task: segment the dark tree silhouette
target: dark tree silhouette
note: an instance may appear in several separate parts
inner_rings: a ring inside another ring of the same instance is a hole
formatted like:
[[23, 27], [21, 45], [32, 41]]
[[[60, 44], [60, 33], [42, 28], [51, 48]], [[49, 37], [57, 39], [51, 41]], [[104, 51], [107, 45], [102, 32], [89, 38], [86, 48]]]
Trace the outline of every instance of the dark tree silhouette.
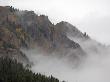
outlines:
[[7, 58], [0, 58], [0, 82], [58, 82], [60, 81], [56, 78], [52, 76], [48, 77], [39, 73], [36, 74], [34, 73], [30, 70], [24, 67], [23, 66], [20, 62], [19, 64], [16, 60], [9, 59], [11, 58], [5, 57]]

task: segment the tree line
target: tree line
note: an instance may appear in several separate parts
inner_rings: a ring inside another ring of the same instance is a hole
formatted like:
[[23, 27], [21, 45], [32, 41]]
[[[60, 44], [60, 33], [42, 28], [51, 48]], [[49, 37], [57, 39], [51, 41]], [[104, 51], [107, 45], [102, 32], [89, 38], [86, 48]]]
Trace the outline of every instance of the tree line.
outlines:
[[19, 64], [16, 60], [8, 58], [8, 57], [4, 58], [0, 58], [0, 82], [61, 82], [56, 78], [52, 76], [52, 75], [48, 77], [39, 73], [34, 73], [29, 69], [25, 67], [20, 63]]

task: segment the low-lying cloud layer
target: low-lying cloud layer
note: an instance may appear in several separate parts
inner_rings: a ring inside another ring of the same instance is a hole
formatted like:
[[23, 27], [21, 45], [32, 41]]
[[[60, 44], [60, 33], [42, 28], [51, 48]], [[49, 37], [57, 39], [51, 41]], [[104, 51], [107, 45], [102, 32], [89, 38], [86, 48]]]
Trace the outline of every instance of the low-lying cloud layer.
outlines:
[[[64, 80], [68, 82], [110, 82], [110, 60], [109, 49], [106, 51], [104, 51], [103, 49], [104, 53], [98, 54], [100, 53], [94, 54], [91, 52], [89, 53], [85, 59], [85, 61], [82, 61], [82, 63], [79, 67], [75, 68], [72, 67], [72, 65], [68, 65], [65, 61], [65, 57], [61, 59], [56, 57], [40, 54], [36, 50], [32, 50], [26, 51], [27, 56], [31, 59], [33, 63], [32, 70], [37, 73], [38, 72], [39, 72], [46, 75], [52, 75], [56, 77], [61, 80]], [[102, 53], [102, 49], [101, 51]]]

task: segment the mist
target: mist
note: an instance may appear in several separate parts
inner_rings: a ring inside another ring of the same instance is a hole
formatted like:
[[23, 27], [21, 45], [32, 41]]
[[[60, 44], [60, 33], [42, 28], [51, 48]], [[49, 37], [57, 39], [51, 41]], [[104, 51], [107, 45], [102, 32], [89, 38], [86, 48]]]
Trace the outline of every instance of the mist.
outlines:
[[[98, 52], [92, 52], [94, 51], [89, 49], [92, 49], [89, 47], [93, 47], [94, 49], [94, 46], [92, 46], [92, 42], [88, 42], [90, 41], [86, 42], [84, 42], [88, 44], [83, 44], [83, 49], [87, 52], [87, 56], [84, 60], [84, 61], [81, 62], [78, 67], [74, 68], [73, 67], [71, 64], [67, 63], [66, 58], [66, 57], [59, 58], [54, 55], [46, 55], [41, 52], [37, 49], [27, 50], [29, 51], [24, 50], [24, 51], [27, 55], [31, 61], [32, 62], [33, 62], [32, 68], [31, 68], [33, 72], [37, 73], [41, 73], [48, 76], [50, 75], [54, 75], [52, 76], [56, 77], [62, 81], [63, 80], [65, 80], [67, 82], [110, 82], [110, 77], [109, 79], [110, 73], [110, 57], [109, 53], [110, 55], [109, 47], [108, 47], [102, 51], [102, 48], [98, 48], [101, 47], [97, 45], [98, 49]], [[96, 44], [94, 41], [94, 45], [96, 46]]]
[[0, 2], [3, 5], [10, 5], [20, 9], [23, 10], [27, 9], [28, 10], [34, 10], [38, 15], [44, 13], [42, 14], [48, 15], [50, 20], [55, 24], [62, 20], [65, 21], [69, 22], [74, 25], [78, 27], [81, 31], [86, 32], [95, 40], [89, 41], [89, 40], [84, 42], [70, 36], [68, 37], [72, 40], [79, 43], [80, 44], [82, 48], [87, 54], [86, 56], [76, 68], [74, 67], [74, 63], [73, 61], [73, 65], [68, 62], [69, 59], [65, 56], [61, 58], [57, 57], [58, 54], [52, 54], [46, 55], [41, 51], [38, 49], [37, 48], [32, 50], [22, 50], [28, 56], [29, 60], [33, 63], [32, 68], [31, 68], [33, 72], [37, 73], [39, 72], [43, 74], [48, 76], [51, 75], [58, 78], [58, 79], [67, 81], [68, 82], [110, 82], [110, 48], [103, 45], [100, 45], [97, 41], [101, 42], [105, 44], [110, 44], [109, 40], [110, 31], [109, 33], [110, 27], [109, 19], [110, 21], [110, 1], [108, 0], [59, 0], [30, 0], [15, 0], [11, 1], [12, 0], [7, 1], [9, 2], [1, 0], [4, 2]]

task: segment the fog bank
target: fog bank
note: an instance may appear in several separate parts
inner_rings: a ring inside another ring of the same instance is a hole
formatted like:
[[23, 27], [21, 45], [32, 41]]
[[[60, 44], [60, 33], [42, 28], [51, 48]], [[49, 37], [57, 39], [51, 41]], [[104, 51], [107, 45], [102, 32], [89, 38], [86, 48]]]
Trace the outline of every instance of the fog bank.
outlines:
[[32, 70], [37, 73], [38, 72], [39, 72], [46, 75], [53, 75], [53, 76], [58, 78], [58, 79], [67, 81], [68, 82], [110, 82], [110, 77], [109, 79], [110, 73], [110, 58], [109, 51], [104, 54], [97, 54], [99, 53], [95, 54], [91, 53], [87, 55], [87, 58], [85, 58], [85, 63], [83, 60], [81, 65], [77, 68], [72, 68], [72, 66], [71, 65], [67, 65], [64, 58], [60, 59], [56, 57], [55, 57], [41, 54], [40, 55], [38, 51], [34, 50], [28, 50], [30, 51], [25, 51], [25, 52], [29, 58], [33, 63]]

